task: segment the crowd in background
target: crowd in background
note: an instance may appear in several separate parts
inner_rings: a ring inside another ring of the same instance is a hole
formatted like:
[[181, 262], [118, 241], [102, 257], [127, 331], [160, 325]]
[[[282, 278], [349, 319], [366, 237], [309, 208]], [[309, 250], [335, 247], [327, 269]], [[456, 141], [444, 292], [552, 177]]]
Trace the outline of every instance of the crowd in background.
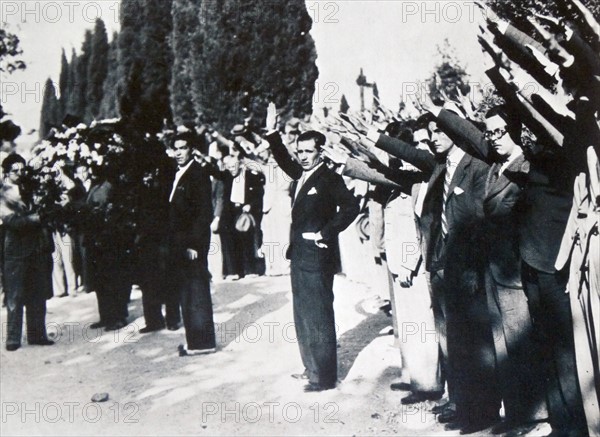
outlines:
[[[598, 229], [600, 206], [600, 55], [600, 27], [581, 6], [580, 22], [567, 22], [541, 16], [532, 19], [539, 41], [488, 11], [479, 38], [497, 101], [485, 109], [462, 91], [432, 96], [423, 90], [411, 97], [421, 116], [410, 119], [393, 113], [378, 102], [375, 110], [288, 121], [281, 127], [283, 142], [293, 157], [299, 133], [313, 129], [325, 133], [329, 142], [320, 150], [322, 160], [342, 176], [361, 202], [361, 215], [339, 238], [338, 271], [367, 282], [389, 296], [402, 358], [402, 380], [390, 388], [410, 391], [403, 404], [443, 400], [433, 409], [447, 429], [467, 434], [493, 427], [493, 433], [524, 433], [540, 421], [549, 421], [556, 436], [597, 435], [600, 431], [600, 373], [598, 341], [600, 318], [600, 241]], [[97, 292], [100, 320], [94, 327], [118, 330], [127, 324], [127, 305], [132, 283], [142, 287], [147, 332], [180, 328], [180, 297], [171, 290], [168, 255], [173, 198], [177, 195], [177, 168], [165, 165], [144, 174], [137, 202], [135, 229], [111, 234], [111, 247], [95, 245], [96, 228], [89, 226], [89, 210], [111, 198], [111, 175], [84, 165], [56, 169], [64, 190], [61, 202], [82, 218], [49, 233], [43, 217], [29, 209], [37, 194], [18, 188], [26, 162], [15, 154], [3, 159], [3, 279], [9, 310], [16, 312], [9, 324], [9, 339], [20, 345], [23, 305], [27, 308], [28, 343], [50, 344], [42, 324], [46, 297], [76, 295], [77, 291]], [[291, 181], [272, 156], [265, 133], [248, 119], [224, 136], [209, 126], [180, 128], [167, 139], [176, 161], [178, 141], [194, 151], [195, 161], [212, 179], [205, 209], [210, 211], [210, 230], [218, 237], [224, 280], [289, 273], [289, 264], [284, 256], [291, 220]], [[24, 290], [13, 303], [11, 289]], [[54, 246], [54, 264], [48, 261]], [[504, 420], [498, 415], [503, 404]]]

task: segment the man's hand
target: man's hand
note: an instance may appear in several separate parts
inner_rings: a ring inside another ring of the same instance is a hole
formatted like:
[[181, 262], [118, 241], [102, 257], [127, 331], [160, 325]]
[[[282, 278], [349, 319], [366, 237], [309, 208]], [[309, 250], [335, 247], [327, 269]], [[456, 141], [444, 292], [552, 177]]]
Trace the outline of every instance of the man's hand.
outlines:
[[328, 246], [324, 241], [322, 236], [320, 232], [319, 232], [315, 234], [315, 244], [320, 248], [328, 248]]
[[242, 211], [248, 213], [250, 213], [251, 209], [251, 205], [247, 204], [243, 206]]
[[193, 261], [197, 259], [198, 259], [198, 253], [196, 250], [188, 248], [187, 250], [186, 248], [186, 255], [188, 260]]
[[438, 106], [434, 104], [431, 98], [428, 93], [423, 93], [422, 98], [420, 94], [412, 95], [412, 98], [414, 98], [414, 103], [413, 101], [414, 106], [424, 112], [428, 112], [437, 117], [442, 110], [442, 106]]
[[267, 109], [266, 123], [265, 127], [267, 132], [271, 132], [276, 130], [279, 123], [279, 116], [277, 113], [277, 109], [274, 102], [270, 102]]
[[409, 270], [406, 274], [402, 275], [399, 276], [400, 284], [402, 288], [410, 288], [413, 284], [414, 272]]
[[214, 217], [213, 221], [211, 223], [210, 227], [212, 232], [215, 233], [219, 230], [220, 217]]

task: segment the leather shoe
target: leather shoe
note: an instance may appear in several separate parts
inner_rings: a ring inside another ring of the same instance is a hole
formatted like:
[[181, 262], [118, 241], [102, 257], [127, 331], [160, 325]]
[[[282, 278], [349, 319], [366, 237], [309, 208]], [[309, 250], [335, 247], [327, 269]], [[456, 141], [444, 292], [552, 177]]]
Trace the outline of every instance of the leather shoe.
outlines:
[[162, 330], [163, 328], [164, 330], [164, 326], [157, 326], [153, 327], [151, 326], [147, 326], [143, 328], [142, 328], [139, 330], [140, 334], [144, 334]]
[[466, 425], [460, 421], [454, 421], [449, 423], [448, 423], [444, 426], [444, 430], [447, 431], [451, 431], [462, 430], [462, 428]]
[[428, 401], [432, 401], [439, 400], [443, 396], [443, 392], [438, 391], [432, 392], [425, 392], [417, 391], [419, 392], [414, 392], [405, 397], [401, 399], [401, 404], [408, 405]]
[[439, 423], [446, 423], [457, 422], [459, 418], [457, 412], [449, 408], [438, 415], [437, 419]]
[[304, 386], [304, 392], [319, 392], [327, 390], [333, 389], [335, 388], [335, 384], [329, 385], [325, 385], [313, 383], [308, 383], [308, 384]]
[[178, 352], [180, 357], [189, 356], [203, 355], [215, 353], [216, 352], [216, 348], [199, 349], [191, 349], [193, 350], [188, 349], [182, 344], [181, 343], [178, 347]]
[[440, 414], [447, 410], [449, 407], [450, 409], [451, 403], [449, 402], [445, 402], [445, 403], [437, 405], [433, 407], [432, 406], [431, 412], [434, 414]]
[[180, 329], [181, 327], [181, 323], [177, 323], [175, 324], [171, 324], [167, 325], [167, 329], [171, 331], [176, 331]]
[[89, 327], [92, 329], [97, 329], [102, 328], [106, 326], [106, 322], [105, 322], [101, 320], [101, 321], [96, 322], [91, 324]]
[[491, 433], [495, 435], [510, 433], [515, 436], [523, 435], [533, 430], [537, 425], [537, 423], [530, 422], [518, 423], [514, 421], [506, 420], [508, 421], [503, 421], [497, 424], [492, 428]]
[[106, 325], [105, 330], [106, 331], [115, 331], [127, 326], [127, 322], [123, 320], [118, 320], [118, 321]]
[[21, 347], [21, 345], [19, 344], [7, 344], [6, 346], [6, 350], [9, 351], [15, 351]]
[[461, 427], [460, 434], [463, 435], [474, 434], [472, 433], [480, 432], [494, 425], [500, 419], [497, 418], [493, 419], [484, 419], [469, 423], [468, 423]]
[[54, 345], [55, 343], [55, 342], [46, 338], [44, 339], [39, 340], [35, 341], [31, 341], [27, 343], [31, 345], [47, 346]]
[[412, 384], [401, 382], [397, 383], [393, 383], [390, 385], [390, 389], [393, 391], [410, 391], [412, 390], [411, 385]]

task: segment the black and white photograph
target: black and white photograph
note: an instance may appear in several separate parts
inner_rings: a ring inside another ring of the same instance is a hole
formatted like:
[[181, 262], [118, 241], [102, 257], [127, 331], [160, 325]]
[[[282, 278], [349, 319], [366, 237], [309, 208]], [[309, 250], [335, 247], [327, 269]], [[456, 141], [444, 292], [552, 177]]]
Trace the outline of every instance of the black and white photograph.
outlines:
[[600, 437], [600, 2], [590, 0], [2, 0], [0, 8], [0, 436], [396, 436]]

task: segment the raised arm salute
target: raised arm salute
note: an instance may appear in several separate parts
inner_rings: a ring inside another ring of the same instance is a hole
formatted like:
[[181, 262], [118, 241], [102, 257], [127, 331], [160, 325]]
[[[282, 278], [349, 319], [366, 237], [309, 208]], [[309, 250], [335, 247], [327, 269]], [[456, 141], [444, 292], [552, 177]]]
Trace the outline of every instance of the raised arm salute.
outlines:
[[326, 141], [325, 135], [315, 131], [308, 131], [299, 136], [297, 142], [297, 161], [290, 156], [276, 131], [277, 123], [276, 107], [272, 103], [268, 109], [267, 123], [268, 139], [274, 157], [280, 166], [295, 182], [292, 186], [293, 203], [290, 245], [286, 256], [291, 260], [291, 275], [295, 326], [302, 359], [305, 369], [304, 374], [295, 376], [308, 378], [309, 382], [304, 391], [320, 391], [334, 388], [337, 380], [337, 349], [333, 304], [333, 283], [335, 271], [335, 247], [338, 234], [351, 224], [359, 213], [359, 202], [346, 187], [341, 176], [329, 169], [321, 160], [321, 149]]

